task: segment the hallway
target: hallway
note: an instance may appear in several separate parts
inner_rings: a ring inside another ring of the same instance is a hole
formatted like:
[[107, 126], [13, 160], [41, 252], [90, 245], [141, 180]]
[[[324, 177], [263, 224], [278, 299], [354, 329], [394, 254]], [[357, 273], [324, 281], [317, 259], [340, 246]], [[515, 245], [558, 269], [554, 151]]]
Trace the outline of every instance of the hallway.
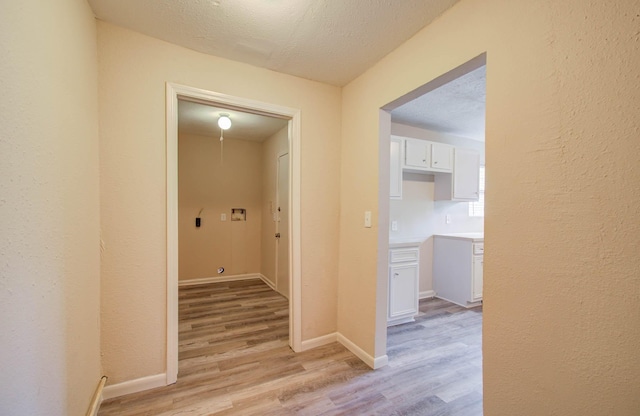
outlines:
[[389, 365], [374, 372], [340, 344], [334, 343], [295, 355], [288, 346], [288, 301], [258, 279], [180, 288], [180, 342], [178, 383], [173, 385], [110, 400], [103, 403], [99, 414], [103, 416], [164, 415], [315, 415], [358, 414], [401, 415], [465, 415], [474, 416], [482, 414], [481, 380], [481, 311], [464, 309], [437, 299], [421, 301], [421, 312], [414, 323], [389, 328]]

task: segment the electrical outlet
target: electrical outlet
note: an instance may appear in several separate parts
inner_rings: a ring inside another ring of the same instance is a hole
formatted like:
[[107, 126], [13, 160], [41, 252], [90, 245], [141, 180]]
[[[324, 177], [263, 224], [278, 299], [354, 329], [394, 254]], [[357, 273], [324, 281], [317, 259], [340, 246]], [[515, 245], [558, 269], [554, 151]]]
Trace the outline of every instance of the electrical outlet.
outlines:
[[220, 221], [226, 221], [227, 217], [226, 218], [226, 213], [221, 213], [220, 217]]
[[451, 222], [451, 217], [448, 213], [446, 216], [445, 214], [445, 222], [446, 224], [450, 224]]
[[394, 221], [391, 222], [391, 230], [394, 231], [398, 231], [398, 222], [394, 220]]

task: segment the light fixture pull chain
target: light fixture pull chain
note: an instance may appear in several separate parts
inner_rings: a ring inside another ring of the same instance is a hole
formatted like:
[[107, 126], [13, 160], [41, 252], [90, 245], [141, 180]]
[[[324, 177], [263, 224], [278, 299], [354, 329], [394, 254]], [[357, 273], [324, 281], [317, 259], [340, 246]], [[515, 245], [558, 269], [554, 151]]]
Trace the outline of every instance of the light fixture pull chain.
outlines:
[[220, 157], [221, 167], [223, 164], [223, 144], [224, 140], [223, 137], [223, 131], [225, 131], [221, 129], [220, 144]]

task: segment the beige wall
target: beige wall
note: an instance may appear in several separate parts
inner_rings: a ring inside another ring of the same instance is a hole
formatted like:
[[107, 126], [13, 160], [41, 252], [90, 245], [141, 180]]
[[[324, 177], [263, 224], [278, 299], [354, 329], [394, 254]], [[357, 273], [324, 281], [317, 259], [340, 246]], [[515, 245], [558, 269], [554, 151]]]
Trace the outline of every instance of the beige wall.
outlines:
[[[220, 157], [220, 144], [218, 137], [178, 134], [178, 158], [179, 250], [179, 280], [260, 273], [262, 205], [262, 146], [260, 142], [232, 139], [225, 139], [222, 164]], [[246, 221], [231, 221], [231, 208], [242, 208], [246, 210]], [[195, 227], [195, 219], [201, 210], [201, 227]], [[225, 272], [219, 275], [216, 270], [224, 266]], [[227, 216], [225, 221], [220, 221], [223, 213]]]
[[284, 106], [301, 109], [301, 243], [303, 340], [334, 332], [336, 328], [336, 287], [337, 283], [339, 196], [335, 191], [339, 185], [340, 159], [340, 89], [322, 84], [198, 53], [98, 21], [100, 128], [101, 213], [104, 247], [102, 262], [102, 343], [103, 365], [111, 384], [162, 373], [165, 369], [166, 315], [166, 273], [165, 82], [171, 82]]
[[84, 415], [101, 375], [99, 341], [99, 204], [97, 74], [96, 30], [94, 16], [84, 0], [64, 0], [53, 2], [38, 1], [2, 2], [0, 9], [0, 133], [0, 415]]
[[[487, 120], [486, 129], [487, 207], [485, 222], [484, 355], [484, 399], [486, 415], [597, 415], [608, 414], [631, 415], [640, 412], [640, 360], [636, 351], [640, 341], [640, 290], [637, 254], [640, 250], [640, 223], [637, 219], [640, 196], [640, 143], [637, 139], [640, 53], [637, 36], [638, 14], [635, 2], [590, 3], [574, 0], [561, 2], [547, 1], [463, 0], [344, 89], [342, 106], [341, 245], [339, 285], [338, 330], [378, 357], [384, 350], [384, 331], [374, 317], [386, 307], [384, 285], [377, 284], [378, 230], [384, 250], [388, 212], [378, 212], [378, 198], [386, 199], [386, 191], [378, 192], [378, 153], [379, 149], [378, 108], [482, 53], [487, 51]], [[371, 208], [384, 230], [362, 228], [362, 213]]]
[[261, 257], [261, 272], [271, 283], [276, 284], [275, 268], [276, 252], [276, 243], [274, 237], [276, 230], [276, 224], [274, 220], [276, 205], [277, 157], [281, 154], [287, 152], [289, 147], [288, 138], [288, 126], [282, 129], [262, 143], [262, 206]]

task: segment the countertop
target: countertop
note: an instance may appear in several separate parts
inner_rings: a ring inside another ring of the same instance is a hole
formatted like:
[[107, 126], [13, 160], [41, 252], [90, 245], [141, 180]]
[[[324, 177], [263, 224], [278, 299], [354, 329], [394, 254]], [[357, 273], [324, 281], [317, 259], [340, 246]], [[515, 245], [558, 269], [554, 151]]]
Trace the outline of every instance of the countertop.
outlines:
[[443, 237], [448, 238], [461, 239], [470, 240], [476, 242], [484, 242], [484, 232], [475, 232], [473, 233], [461, 233], [441, 234], [437, 234], [433, 237]]

